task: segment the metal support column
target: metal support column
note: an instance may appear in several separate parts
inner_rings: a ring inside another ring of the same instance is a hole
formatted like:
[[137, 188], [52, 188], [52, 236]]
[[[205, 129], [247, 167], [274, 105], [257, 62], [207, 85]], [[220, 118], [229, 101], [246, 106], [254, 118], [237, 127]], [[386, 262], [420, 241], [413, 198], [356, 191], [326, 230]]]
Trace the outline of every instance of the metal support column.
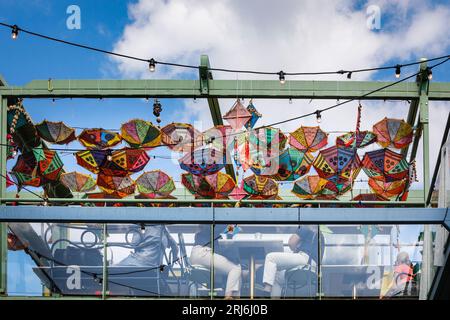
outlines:
[[422, 141], [423, 145], [423, 181], [424, 199], [424, 203], [426, 203], [427, 198], [430, 186], [429, 149], [429, 116], [428, 93], [428, 89], [429, 81], [427, 77], [427, 62], [422, 62], [420, 66], [420, 82], [419, 95], [420, 93], [419, 102], [419, 119], [422, 130], [423, 137]]
[[[213, 80], [212, 73], [208, 69], [210, 65], [209, 59], [207, 55], [202, 55], [201, 58], [199, 71], [200, 81], [200, 88], [201, 94], [209, 95], [209, 80]], [[212, 119], [215, 126], [219, 125], [223, 125], [223, 122], [219, 102], [217, 97], [208, 97], [207, 99], [210, 110]], [[236, 180], [233, 164], [229, 163], [225, 165], [226, 173], [232, 177], [236, 182]], [[226, 159], [230, 159], [229, 154], [228, 147], [226, 151], [227, 155]]]
[[[7, 141], [7, 99], [0, 95], [0, 172], [2, 176], [6, 176], [6, 165], [7, 149], [6, 145]], [[0, 223], [0, 295], [5, 295], [7, 291], [7, 223]], [[6, 194], [6, 179], [0, 176], [0, 196], [3, 198]], [[0, 81], [0, 86], [4, 86], [4, 83]]]

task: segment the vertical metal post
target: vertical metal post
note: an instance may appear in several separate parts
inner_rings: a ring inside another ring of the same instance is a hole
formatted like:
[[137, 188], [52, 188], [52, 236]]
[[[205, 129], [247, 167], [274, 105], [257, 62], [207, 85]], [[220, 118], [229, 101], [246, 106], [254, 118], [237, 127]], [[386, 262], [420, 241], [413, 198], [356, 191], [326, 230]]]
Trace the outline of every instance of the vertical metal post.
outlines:
[[429, 158], [429, 119], [428, 90], [429, 81], [427, 77], [426, 71], [427, 67], [427, 62], [422, 62], [420, 66], [421, 75], [420, 73], [421, 80], [419, 84], [419, 95], [420, 93], [419, 102], [419, 119], [423, 134], [422, 142], [423, 144], [423, 183], [424, 199], [424, 203], [426, 203], [427, 198], [430, 186]]
[[[2, 176], [6, 176], [6, 165], [7, 149], [6, 145], [7, 141], [6, 137], [7, 133], [7, 100], [4, 96], [0, 96], [0, 171]], [[0, 295], [6, 295], [7, 291], [7, 223], [0, 223]], [[0, 197], [2, 198], [6, 197], [6, 179], [0, 176]]]
[[102, 299], [105, 300], [107, 296], [108, 284], [108, 277], [107, 270], [108, 272], [107, 266], [108, 262], [107, 257], [107, 223], [103, 224], [103, 249], [104, 247], [103, 254], [103, 258], [102, 287]]
[[215, 250], [214, 245], [215, 231], [214, 233], [215, 224], [212, 224], [211, 227], [211, 252], [210, 275], [210, 298], [213, 299], [214, 297], [214, 252]]

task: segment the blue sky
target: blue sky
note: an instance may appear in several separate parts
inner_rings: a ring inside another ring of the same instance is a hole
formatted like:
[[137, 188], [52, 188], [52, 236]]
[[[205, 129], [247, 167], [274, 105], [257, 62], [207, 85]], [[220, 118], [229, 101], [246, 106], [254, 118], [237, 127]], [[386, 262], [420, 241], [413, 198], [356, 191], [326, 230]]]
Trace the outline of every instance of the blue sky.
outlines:
[[[83, 1], [3, 0], [0, 4], [0, 21], [67, 40], [148, 58], [197, 64], [201, 53], [209, 54], [213, 66], [273, 70], [310, 70], [339, 69], [396, 64], [449, 53], [450, 39], [448, 30], [449, 12], [448, 1], [409, 1], [409, 6], [384, 1], [337, 1], [332, 5], [326, 2], [307, 1], [300, 6], [297, 1], [285, 1], [275, 7], [270, 1], [262, 5], [258, 2], [222, 1], [200, 2], [196, 0], [187, 5], [187, 1]], [[10, 85], [23, 85], [34, 79], [131, 79], [154, 78], [196, 78], [197, 74], [177, 69], [158, 68], [156, 73], [150, 74], [146, 64], [130, 62], [20, 34], [16, 41], [11, 41], [9, 29], [0, 28], [0, 73]], [[117, 128], [128, 119], [139, 118], [155, 121], [152, 111], [152, 103], [141, 99], [57, 100], [25, 100], [25, 106], [36, 123], [44, 119], [62, 121], [71, 126]], [[206, 101], [163, 99], [162, 125], [175, 121], [203, 121], [205, 130], [211, 125]], [[291, 107], [286, 101], [254, 101], [263, 114], [261, 125], [308, 112], [320, 102], [296, 101]], [[363, 124], [368, 127], [386, 115], [406, 118], [407, 105], [389, 102], [367, 102], [364, 109]], [[430, 120], [432, 132], [431, 170], [433, 166], [449, 104], [430, 103]], [[345, 112], [341, 110], [324, 117], [323, 127], [328, 130], [353, 128], [354, 108]], [[382, 23], [380, 30], [367, 30], [365, 10], [370, 3], [381, 6]], [[70, 30], [66, 28], [67, 6], [77, 4], [81, 10], [81, 30]], [[168, 172], [178, 181], [181, 170], [169, 161], [152, 159], [146, 170], [159, 168]], [[353, 76], [353, 80], [394, 80], [390, 71]], [[450, 68], [448, 64], [432, 71], [434, 81], [450, 81]], [[74, 157], [69, 154], [62, 157], [68, 171], [84, 171], [75, 165]], [[242, 79], [247, 77], [233, 74], [217, 74], [217, 78]], [[223, 113], [231, 106], [233, 100], [221, 100]], [[150, 154], [166, 156], [170, 153], [159, 148]], [[301, 124], [294, 123], [280, 129], [287, 131]], [[332, 105], [335, 101], [320, 101], [321, 106]], [[316, 124], [314, 119], [305, 119], [304, 125]], [[285, 107], [287, 112], [279, 112], [274, 104]], [[416, 72], [416, 66], [406, 70], [402, 74]], [[75, 142], [69, 148], [79, 148], [79, 144]]]

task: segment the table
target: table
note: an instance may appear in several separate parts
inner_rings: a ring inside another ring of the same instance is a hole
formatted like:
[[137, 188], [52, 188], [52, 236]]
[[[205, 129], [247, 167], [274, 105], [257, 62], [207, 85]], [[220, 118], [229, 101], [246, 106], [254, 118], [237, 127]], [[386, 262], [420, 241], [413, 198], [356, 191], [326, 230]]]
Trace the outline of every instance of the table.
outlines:
[[225, 248], [230, 247], [238, 248], [241, 255], [248, 256], [249, 261], [250, 277], [250, 299], [254, 299], [255, 277], [255, 258], [256, 254], [261, 254], [265, 257], [268, 253], [273, 252], [284, 252], [283, 241], [279, 239], [238, 239], [218, 239], [219, 245]]

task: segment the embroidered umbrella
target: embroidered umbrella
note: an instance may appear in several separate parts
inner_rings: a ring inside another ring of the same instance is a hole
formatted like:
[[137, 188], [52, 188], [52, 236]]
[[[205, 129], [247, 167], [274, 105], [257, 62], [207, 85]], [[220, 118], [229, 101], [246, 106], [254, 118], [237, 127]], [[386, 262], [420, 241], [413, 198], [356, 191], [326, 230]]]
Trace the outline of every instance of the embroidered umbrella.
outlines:
[[19, 187], [23, 185], [37, 187], [41, 186], [47, 182], [43, 177], [39, 175], [39, 171], [36, 160], [32, 152], [28, 152], [23, 154], [19, 155], [16, 163], [11, 172], [13, 178], [15, 182]]
[[294, 148], [288, 148], [281, 153], [278, 160], [278, 170], [277, 174], [273, 175], [272, 178], [278, 181], [293, 181], [308, 173], [314, 158], [310, 153], [303, 151], [298, 150]]
[[150, 122], [140, 119], [134, 119], [122, 124], [121, 129], [121, 136], [131, 147], [136, 148], [144, 147], [147, 148], [151, 148], [160, 145], [161, 141], [161, 131], [155, 126]]
[[278, 195], [278, 185], [276, 181], [270, 178], [256, 175], [252, 175], [244, 178], [244, 189], [248, 194], [253, 195], [257, 195], [262, 197], [267, 198]]
[[366, 153], [362, 161], [363, 168], [366, 174], [370, 177], [377, 180], [381, 180], [387, 182], [391, 182], [396, 180], [400, 180], [408, 176], [409, 172], [409, 165], [404, 156], [393, 151], [388, 149], [381, 149]]
[[302, 199], [313, 199], [317, 196], [321, 195], [322, 192], [328, 182], [326, 179], [324, 179], [317, 175], [313, 175], [311, 176], [305, 176], [296, 181], [294, 184], [292, 191], [296, 196]]
[[251, 117], [249, 121], [245, 124], [245, 128], [250, 129], [254, 127], [256, 123], [262, 116], [256, 109], [253, 104], [251, 99], [248, 106], [247, 105], [247, 110], [251, 115]]
[[180, 167], [184, 170], [196, 175], [208, 175], [213, 174], [219, 171], [225, 167], [226, 158], [224, 154], [219, 150], [212, 147], [203, 147], [198, 149], [183, 156], [179, 161]]
[[162, 144], [166, 145], [172, 150], [180, 152], [192, 152], [197, 148], [202, 146], [203, 142], [202, 134], [191, 125], [186, 123], [172, 123], [167, 125], [161, 129], [161, 136]]
[[242, 105], [239, 99], [237, 99], [230, 110], [223, 116], [223, 119], [225, 119], [235, 131], [239, 130], [240, 129], [252, 118], [252, 114]]
[[234, 136], [232, 134], [232, 130], [231, 126], [227, 125], [217, 125], [203, 132], [203, 137], [204, 143], [208, 146], [215, 148], [225, 154], [228, 150], [228, 148], [233, 146]]
[[88, 192], [94, 190], [96, 187], [96, 181], [89, 175], [88, 175], [74, 171], [75, 172], [63, 173], [60, 178], [61, 183], [71, 190], [73, 192]]
[[286, 135], [283, 134], [280, 129], [271, 127], [264, 127], [250, 130], [248, 136], [249, 143], [252, 145], [250, 146], [259, 150], [263, 150], [268, 153], [269, 158], [271, 153], [276, 157], [276, 154], [273, 154], [280, 151], [284, 149], [286, 145], [287, 139]]
[[204, 198], [215, 199], [221, 197], [227, 196], [231, 193], [235, 186], [235, 182], [230, 175], [219, 172], [208, 176], [199, 176], [188, 173], [182, 174], [182, 184], [193, 194], [200, 197]]
[[[169, 195], [164, 196], [160, 195], [153, 196], [156, 194], [146, 193], [141, 193], [137, 195], [136, 194], [135, 199], [165, 199], [170, 200], [177, 199], [176, 197]], [[144, 203], [139, 203], [139, 206], [144, 207], [175, 207], [175, 203], [171, 202], [154, 202], [150, 203], [146, 202]]]
[[323, 189], [320, 194], [320, 196], [336, 198], [338, 196], [342, 195], [347, 192], [351, 189], [352, 185], [350, 180], [346, 180], [348, 181], [341, 181], [338, 183], [332, 181], [328, 181], [325, 185]]
[[328, 141], [328, 134], [321, 130], [319, 126], [311, 127], [302, 126], [290, 134], [289, 140], [289, 144], [293, 147], [303, 151], [315, 152], [327, 145]]
[[381, 180], [377, 180], [372, 178], [369, 178], [369, 182], [368, 183], [372, 191], [378, 195], [385, 198], [391, 198], [400, 195], [405, 189], [406, 185], [406, 181], [405, 179], [394, 181], [389, 182], [385, 182]]
[[67, 126], [62, 122], [54, 122], [45, 120], [40, 123], [36, 125], [37, 132], [42, 139], [51, 143], [58, 144], [67, 144], [75, 140], [76, 140], [75, 131], [73, 128]]
[[89, 149], [104, 149], [109, 148], [118, 144], [121, 142], [122, 138], [120, 134], [100, 128], [94, 128], [92, 129], [87, 129], [83, 130], [81, 134], [78, 137], [78, 139], [82, 145]]
[[229, 197], [236, 200], [240, 200], [246, 197], [248, 194], [244, 189], [244, 183], [242, 180], [241, 183], [238, 187], [236, 184], [236, 186], [229, 195]]
[[337, 184], [344, 184], [348, 179], [354, 180], [361, 170], [361, 161], [355, 150], [356, 149], [350, 149], [333, 146], [331, 147], [320, 151], [317, 157], [313, 163], [313, 165], [320, 177], [327, 179]]
[[97, 178], [97, 184], [102, 191], [108, 194], [111, 194], [120, 198], [128, 196], [135, 192], [135, 182], [129, 177], [122, 177], [110, 176], [102, 174], [99, 174]]
[[401, 119], [391, 119], [386, 117], [377, 123], [373, 127], [373, 131], [377, 137], [377, 143], [384, 148], [391, 146], [399, 149], [403, 148], [407, 146], [411, 143], [413, 135], [413, 131], [412, 127], [408, 123]]
[[84, 151], [80, 151], [76, 152], [76, 158], [77, 164], [88, 170], [93, 173], [98, 174], [100, 171], [100, 167], [107, 161], [107, 157], [112, 152], [109, 150], [88, 150]]
[[126, 148], [118, 150], [108, 150], [108, 154], [112, 157], [110, 162], [107, 157], [106, 161], [102, 162], [100, 166], [100, 172], [106, 175], [115, 176], [126, 176], [140, 171], [144, 169], [150, 159], [145, 150], [143, 149], [131, 149]]
[[36, 161], [39, 170], [39, 174], [46, 179], [50, 181], [57, 181], [62, 173], [63, 167], [63, 163], [60, 158], [56, 151], [49, 150], [41, 147], [39, 148], [33, 148], [32, 152]]
[[165, 198], [169, 196], [175, 189], [175, 185], [173, 179], [161, 170], [152, 170], [154, 171], [145, 172], [137, 178], [136, 183], [137, 188], [139, 193], [143, 194], [147, 198]]
[[338, 147], [353, 148], [363, 148], [375, 142], [376, 142], [376, 136], [373, 132], [367, 131], [360, 131], [356, 132], [349, 132], [336, 138], [336, 144]]

